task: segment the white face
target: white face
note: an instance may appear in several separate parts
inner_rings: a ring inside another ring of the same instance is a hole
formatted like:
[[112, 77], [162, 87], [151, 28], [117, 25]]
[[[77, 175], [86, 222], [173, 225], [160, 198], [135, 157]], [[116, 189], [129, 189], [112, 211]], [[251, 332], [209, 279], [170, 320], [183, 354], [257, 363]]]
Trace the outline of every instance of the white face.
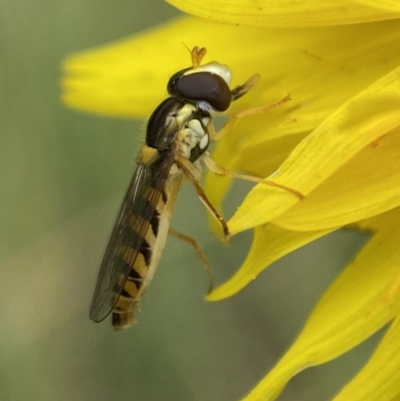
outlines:
[[198, 145], [201, 150], [202, 150], [206, 149], [209, 143], [209, 136], [208, 132], [205, 131], [199, 120], [195, 119], [190, 121], [189, 120], [188, 126], [190, 133], [192, 143], [191, 145], [191, 149]]
[[197, 146], [203, 151], [208, 147], [209, 141], [209, 135], [207, 131], [203, 127], [199, 120], [194, 119], [187, 122], [187, 127], [181, 131], [180, 140], [180, 144], [179, 148], [180, 154], [184, 155], [186, 158], [190, 158], [192, 150]]
[[[200, 120], [196, 118], [188, 119], [184, 124], [177, 137], [178, 149], [179, 154], [190, 160], [192, 154], [192, 150], [197, 147], [200, 152], [199, 155], [207, 149], [210, 139], [207, 127], [210, 122], [210, 118], [206, 116]], [[176, 118], [182, 120], [179, 118], [183, 115], [186, 116], [196, 110], [195, 106], [187, 103], [178, 113]]]

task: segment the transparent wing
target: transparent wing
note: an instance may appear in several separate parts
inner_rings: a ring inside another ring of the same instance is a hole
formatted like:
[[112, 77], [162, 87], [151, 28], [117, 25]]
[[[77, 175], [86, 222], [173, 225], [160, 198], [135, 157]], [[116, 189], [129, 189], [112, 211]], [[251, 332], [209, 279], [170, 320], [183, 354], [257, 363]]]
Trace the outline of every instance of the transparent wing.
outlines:
[[[140, 162], [136, 169], [121, 207], [104, 256], [100, 269], [92, 301], [90, 312], [90, 319], [99, 322], [105, 319], [113, 309], [120, 296], [129, 273], [137, 258], [147, 231], [156, 212], [156, 206], [162, 194], [169, 172], [174, 161], [174, 151], [169, 151], [152, 164], [146, 165]], [[136, 226], [134, 231], [132, 226]]]

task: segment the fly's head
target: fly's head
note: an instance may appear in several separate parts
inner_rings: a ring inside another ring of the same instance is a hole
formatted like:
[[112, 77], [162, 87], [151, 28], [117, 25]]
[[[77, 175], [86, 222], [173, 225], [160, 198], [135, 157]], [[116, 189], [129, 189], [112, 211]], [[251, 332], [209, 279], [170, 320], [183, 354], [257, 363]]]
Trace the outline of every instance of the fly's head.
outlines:
[[238, 99], [249, 91], [259, 80], [259, 74], [253, 76], [243, 84], [231, 89], [231, 70], [225, 65], [214, 61], [207, 64], [200, 64], [206, 53], [206, 48], [195, 47], [191, 52], [192, 60], [192, 66], [175, 73], [170, 79], [167, 86], [168, 91], [171, 97], [165, 100], [155, 111], [150, 118], [147, 129], [146, 144], [162, 152], [172, 146], [177, 145], [179, 153], [193, 162], [199, 158], [208, 148], [210, 140], [209, 128], [214, 133], [210, 112], [223, 112], [227, 110], [232, 102]]
[[192, 67], [184, 69], [174, 74], [168, 82], [167, 89], [170, 95], [187, 102], [194, 104], [197, 108], [207, 111], [215, 111], [222, 112], [227, 110], [231, 104], [232, 98], [230, 86], [231, 78], [231, 71], [227, 66], [216, 62], [212, 62], [204, 65]]
[[170, 95], [185, 102], [193, 104], [200, 110], [210, 112], [214, 111], [219, 112], [223, 112], [227, 110], [232, 102], [243, 96], [246, 93], [259, 81], [260, 77], [257, 73], [243, 84], [232, 89], [230, 87], [232, 74], [230, 69], [225, 65], [215, 61], [201, 66], [201, 62], [206, 53], [206, 48], [194, 47], [191, 53], [192, 57], [192, 67], [184, 69], [174, 74], [168, 82], [167, 89]]

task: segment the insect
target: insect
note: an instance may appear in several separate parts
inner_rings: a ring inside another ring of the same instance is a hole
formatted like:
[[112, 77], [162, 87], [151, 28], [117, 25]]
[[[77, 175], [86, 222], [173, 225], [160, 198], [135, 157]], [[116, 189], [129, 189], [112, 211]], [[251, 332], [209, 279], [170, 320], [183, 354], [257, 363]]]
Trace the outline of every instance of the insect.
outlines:
[[[231, 103], [246, 94], [259, 80], [259, 74], [255, 75], [241, 85], [230, 90], [231, 72], [227, 66], [216, 62], [200, 65], [206, 53], [206, 48], [195, 47], [191, 52], [192, 66], [178, 72], [171, 77], [167, 86], [170, 96], [159, 105], [152, 114], [147, 125], [145, 142], [139, 154], [137, 166], [121, 207], [102, 262], [90, 310], [90, 319], [96, 322], [101, 322], [112, 312], [112, 325], [117, 330], [125, 329], [134, 323], [133, 314], [135, 307], [142, 297], [153, 277], [160, 260], [170, 227], [170, 221], [177, 194], [184, 178], [193, 184], [202, 202], [221, 225], [225, 236], [229, 235], [228, 228], [224, 220], [208, 200], [199, 183], [201, 176], [200, 160], [210, 169], [219, 174], [234, 176], [257, 182], [266, 181], [259, 178], [229, 172], [216, 164], [210, 157], [207, 151], [211, 139], [217, 136], [210, 112], [222, 112], [228, 109]], [[180, 238], [192, 243], [210, 272], [207, 262], [194, 239], [178, 233]], [[263, 108], [268, 108], [289, 99], [285, 98]]]

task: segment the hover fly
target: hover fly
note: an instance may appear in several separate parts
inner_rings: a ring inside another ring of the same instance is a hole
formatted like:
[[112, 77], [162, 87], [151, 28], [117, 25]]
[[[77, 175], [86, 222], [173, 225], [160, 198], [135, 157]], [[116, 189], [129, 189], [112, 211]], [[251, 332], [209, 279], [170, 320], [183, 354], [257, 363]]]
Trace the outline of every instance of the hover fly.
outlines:
[[[170, 78], [167, 87], [170, 96], [157, 107], [148, 121], [145, 142], [138, 156], [137, 166], [121, 207], [102, 262], [90, 310], [90, 319], [99, 323], [112, 313], [112, 323], [115, 329], [120, 330], [127, 328], [134, 323], [133, 312], [151, 281], [160, 260], [170, 227], [170, 221], [177, 194], [184, 178], [193, 184], [201, 200], [211, 213], [220, 223], [225, 235], [229, 235], [226, 223], [209, 201], [199, 183], [201, 176], [201, 161], [211, 170], [218, 174], [234, 176], [257, 182], [266, 182], [263, 179], [229, 172], [216, 164], [210, 157], [207, 151], [211, 139], [217, 138], [219, 134], [214, 129], [211, 112], [225, 112], [232, 102], [246, 94], [259, 81], [259, 75], [254, 75], [242, 85], [230, 89], [231, 73], [228, 67], [217, 62], [200, 65], [206, 53], [206, 48], [195, 47], [191, 52], [192, 66], [179, 71]], [[195, 240], [182, 234], [175, 232], [180, 238], [192, 243], [210, 272], [208, 264]], [[262, 108], [265, 109], [288, 100], [288, 96], [280, 101]], [[254, 108], [252, 112], [263, 112]]]

